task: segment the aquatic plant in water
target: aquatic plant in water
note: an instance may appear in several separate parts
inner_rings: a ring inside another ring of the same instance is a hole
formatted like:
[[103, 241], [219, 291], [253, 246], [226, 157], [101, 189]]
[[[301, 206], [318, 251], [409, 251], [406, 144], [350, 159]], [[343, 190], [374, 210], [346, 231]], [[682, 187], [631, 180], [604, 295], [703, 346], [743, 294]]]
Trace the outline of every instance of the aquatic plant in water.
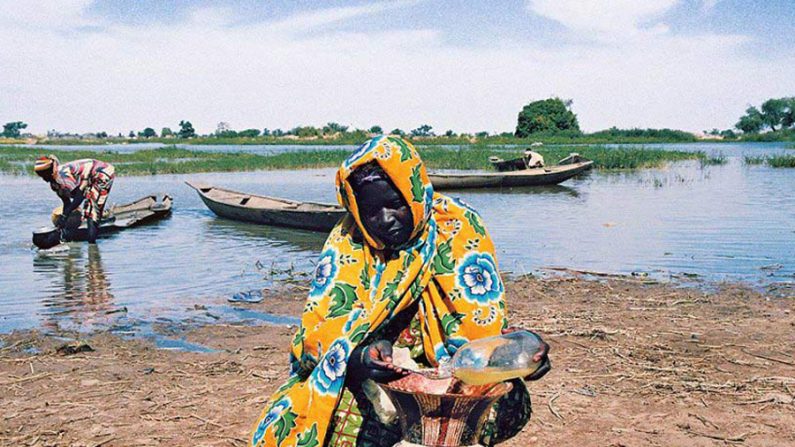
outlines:
[[760, 165], [766, 162], [767, 157], [763, 156], [750, 156], [746, 155], [744, 158], [744, 163], [748, 165]]
[[722, 153], [716, 153], [718, 154], [703, 155], [699, 158], [699, 162], [701, 167], [707, 166], [718, 165], [723, 165], [728, 163], [728, 158]]
[[795, 155], [785, 154], [779, 155], [755, 156], [745, 156], [744, 159], [745, 164], [750, 165], [759, 165], [764, 163], [771, 167], [778, 168], [795, 168]]
[[767, 164], [772, 167], [781, 168], [795, 168], [795, 155], [785, 154], [780, 155], [772, 155], [767, 157]]

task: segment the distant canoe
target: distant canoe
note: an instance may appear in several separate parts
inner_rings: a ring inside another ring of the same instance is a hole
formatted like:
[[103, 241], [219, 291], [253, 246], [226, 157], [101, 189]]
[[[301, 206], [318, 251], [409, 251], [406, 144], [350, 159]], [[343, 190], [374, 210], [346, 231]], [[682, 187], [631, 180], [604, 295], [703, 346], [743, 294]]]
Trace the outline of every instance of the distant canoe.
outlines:
[[[171, 213], [172, 207], [172, 198], [168, 195], [163, 195], [160, 200], [153, 194], [141, 198], [133, 202], [122, 205], [115, 205], [108, 209], [100, 222], [100, 237], [119, 231], [168, 217]], [[88, 235], [87, 224], [82, 222], [79, 212], [75, 212], [67, 223], [63, 238], [67, 241], [86, 241]], [[37, 230], [33, 232], [33, 243], [40, 248], [50, 248], [58, 243], [57, 229], [51, 225]], [[54, 217], [61, 215], [57, 208]]]
[[525, 157], [521, 157], [509, 160], [505, 160], [497, 156], [490, 156], [489, 161], [496, 170], [500, 172], [507, 172], [512, 171], [523, 170], [528, 169], [527, 164]]
[[220, 217], [236, 220], [275, 226], [326, 232], [331, 230], [347, 211], [338, 205], [296, 201], [274, 197], [249, 194], [197, 183], [186, 182], [188, 186], [195, 189], [207, 207]]
[[[543, 157], [529, 148], [524, 151], [523, 156], [513, 159], [505, 160], [498, 156], [490, 156], [489, 161], [496, 170], [501, 172], [523, 170], [542, 167], [544, 166]], [[572, 156], [577, 155], [579, 158], [579, 154], [572, 153], [567, 159]]]
[[428, 173], [435, 190], [474, 188], [508, 187], [550, 185], [558, 184], [575, 176], [591, 168], [593, 161], [583, 159], [583, 161], [546, 167], [504, 172], [478, 173]]

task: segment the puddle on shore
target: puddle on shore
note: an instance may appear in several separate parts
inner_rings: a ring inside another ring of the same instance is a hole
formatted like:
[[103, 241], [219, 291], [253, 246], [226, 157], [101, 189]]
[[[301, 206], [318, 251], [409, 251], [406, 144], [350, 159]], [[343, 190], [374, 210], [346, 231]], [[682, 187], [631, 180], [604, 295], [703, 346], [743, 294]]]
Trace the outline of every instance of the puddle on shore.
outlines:
[[281, 315], [276, 315], [245, 308], [233, 307], [228, 307], [229, 311], [225, 312], [225, 315], [233, 314], [235, 318], [239, 319], [242, 322], [256, 323], [273, 325], [300, 326], [301, 319], [297, 317]]
[[218, 352], [220, 351], [198, 344], [189, 342], [183, 339], [176, 339], [155, 337], [154, 341], [157, 348], [167, 350], [200, 353], [211, 353]]

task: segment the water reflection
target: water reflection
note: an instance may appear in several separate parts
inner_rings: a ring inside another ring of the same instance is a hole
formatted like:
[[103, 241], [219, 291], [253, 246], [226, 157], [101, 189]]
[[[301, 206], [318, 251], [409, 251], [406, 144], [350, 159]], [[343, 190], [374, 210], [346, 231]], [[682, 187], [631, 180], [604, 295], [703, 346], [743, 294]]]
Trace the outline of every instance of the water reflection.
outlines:
[[[469, 189], [456, 189], [441, 191], [443, 194], [456, 197], [464, 195], [510, 194], [531, 195], [565, 195], [574, 198], [580, 197], [580, 193], [575, 189], [571, 187], [563, 185], [545, 185], [541, 186], [527, 186], [499, 188]], [[583, 174], [578, 177], [583, 177]]]
[[79, 330], [107, 324], [117, 310], [114, 301], [114, 296], [111, 289], [111, 278], [103, 266], [100, 248], [97, 244], [78, 244], [65, 244], [53, 250], [39, 252], [33, 259], [33, 270], [38, 280], [48, 284], [47, 288], [48, 294], [44, 299], [43, 326], [52, 330], [64, 329]]
[[300, 251], [306, 251], [318, 254], [322, 248], [326, 238], [325, 233], [268, 226], [230, 220], [217, 217], [206, 220], [206, 228], [208, 235], [219, 238], [242, 243], [260, 245], [264, 242], [273, 247], [287, 250], [291, 252]]

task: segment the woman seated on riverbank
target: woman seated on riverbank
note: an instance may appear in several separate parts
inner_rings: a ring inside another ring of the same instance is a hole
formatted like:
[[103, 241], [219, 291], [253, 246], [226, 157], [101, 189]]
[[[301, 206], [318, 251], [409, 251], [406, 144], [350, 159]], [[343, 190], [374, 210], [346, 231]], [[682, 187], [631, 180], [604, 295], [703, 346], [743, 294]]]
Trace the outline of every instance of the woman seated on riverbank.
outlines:
[[[398, 425], [382, 422], [361, 388], [365, 379], [390, 380], [406, 372], [392, 362], [393, 345], [406, 350], [418, 365], [433, 367], [448, 360], [458, 347], [470, 340], [497, 335], [506, 329], [504, 287], [498, 271], [493, 243], [477, 213], [463, 202], [434, 193], [423, 164], [413, 146], [400, 138], [379, 136], [359, 147], [340, 167], [336, 179], [339, 202], [350, 212], [331, 232], [320, 256], [299, 329], [291, 345], [291, 377], [272, 397], [254, 427], [250, 443], [256, 446], [391, 446], [401, 438]], [[492, 445], [516, 434], [530, 417], [530, 400], [523, 384], [498, 401], [481, 437], [483, 445]], [[547, 346], [536, 356], [544, 359], [544, 365], [530, 380], [542, 377], [549, 369]]]

